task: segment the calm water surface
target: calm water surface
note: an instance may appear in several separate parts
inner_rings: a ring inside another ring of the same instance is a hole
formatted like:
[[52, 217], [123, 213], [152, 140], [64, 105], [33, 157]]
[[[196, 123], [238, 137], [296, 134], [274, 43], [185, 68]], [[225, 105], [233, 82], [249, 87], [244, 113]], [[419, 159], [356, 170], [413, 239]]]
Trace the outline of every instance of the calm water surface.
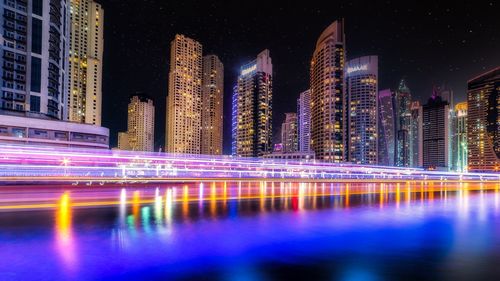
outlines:
[[500, 280], [500, 185], [429, 185], [419, 184], [385, 185], [381, 184], [361, 185], [260, 183], [213, 183], [159, 186], [60, 188], [47, 187], [14, 189], [9, 187], [0, 192], [0, 280], [491, 280]]

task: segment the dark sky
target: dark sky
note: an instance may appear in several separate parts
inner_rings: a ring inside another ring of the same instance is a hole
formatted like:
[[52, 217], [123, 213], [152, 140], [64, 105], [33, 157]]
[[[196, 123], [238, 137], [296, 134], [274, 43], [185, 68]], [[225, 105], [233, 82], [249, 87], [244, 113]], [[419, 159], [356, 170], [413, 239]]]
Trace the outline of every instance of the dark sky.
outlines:
[[155, 147], [164, 146], [165, 120], [165, 103], [167, 94], [170, 42], [176, 33], [184, 34], [202, 43], [205, 54], [213, 53], [219, 56], [225, 67], [225, 151], [230, 152], [230, 104], [232, 86], [236, 81], [239, 66], [252, 59], [265, 48], [270, 49], [274, 70], [274, 96], [273, 115], [274, 131], [278, 129], [285, 112], [295, 111], [298, 94], [309, 87], [309, 63], [317, 39], [323, 29], [336, 19], [345, 17], [348, 59], [366, 55], [379, 55], [379, 89], [395, 88], [401, 77], [406, 77], [413, 96], [423, 101], [431, 94], [432, 86], [447, 82], [455, 92], [455, 101], [465, 100], [466, 80], [500, 64], [500, 3], [493, 1], [443, 1], [304, 1], [291, 2], [265, 1], [115, 0], [99, 0], [105, 10], [105, 39], [103, 89], [103, 126], [110, 128], [112, 146], [116, 145], [117, 131], [126, 130], [128, 96], [138, 91], [146, 92], [154, 99], [156, 107]]

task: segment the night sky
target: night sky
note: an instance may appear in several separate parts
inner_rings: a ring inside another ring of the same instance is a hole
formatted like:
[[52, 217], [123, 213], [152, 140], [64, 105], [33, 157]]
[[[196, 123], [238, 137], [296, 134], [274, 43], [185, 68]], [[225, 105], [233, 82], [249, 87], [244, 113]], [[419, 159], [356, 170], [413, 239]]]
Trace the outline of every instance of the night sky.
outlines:
[[493, 1], [455, 1], [451, 4], [434, 1], [369, 1], [302, 1], [298, 3], [271, 1], [113, 0], [98, 0], [105, 8], [105, 34], [103, 92], [103, 126], [110, 128], [111, 146], [116, 146], [117, 132], [126, 130], [128, 97], [136, 92], [145, 92], [154, 99], [156, 110], [155, 147], [164, 146], [165, 120], [165, 103], [167, 94], [170, 42], [176, 33], [183, 34], [199, 41], [203, 46], [205, 54], [213, 53], [219, 56], [225, 67], [225, 104], [224, 145], [226, 154], [230, 151], [230, 113], [232, 85], [236, 82], [239, 66], [255, 58], [258, 53], [266, 48], [270, 50], [274, 69], [273, 123], [275, 134], [279, 129], [284, 113], [296, 110], [296, 99], [301, 91], [309, 87], [309, 64], [316, 41], [323, 29], [336, 19], [345, 17], [348, 59], [366, 55], [379, 55], [379, 89], [395, 88], [401, 78], [405, 76], [414, 97], [424, 102], [431, 94], [433, 85], [447, 84], [455, 91], [455, 102], [465, 101], [466, 83], [469, 78], [500, 64], [500, 3]]

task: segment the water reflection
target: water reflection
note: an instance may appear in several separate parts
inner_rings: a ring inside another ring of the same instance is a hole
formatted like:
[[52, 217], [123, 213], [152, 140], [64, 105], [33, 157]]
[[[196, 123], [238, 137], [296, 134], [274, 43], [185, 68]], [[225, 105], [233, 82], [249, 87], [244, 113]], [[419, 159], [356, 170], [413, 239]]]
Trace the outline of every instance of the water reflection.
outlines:
[[71, 270], [75, 268], [76, 264], [76, 258], [74, 238], [72, 227], [72, 210], [69, 193], [65, 192], [60, 198], [57, 206], [56, 213], [56, 223], [55, 227], [57, 252], [66, 266], [67, 269]]
[[[322, 268], [326, 276], [349, 280], [378, 277], [383, 267], [370, 267], [370, 263], [385, 262], [410, 264], [424, 260], [429, 263], [436, 262], [448, 272], [459, 272], [447, 279], [464, 276], [471, 280], [485, 280], [485, 278], [473, 278], [486, 259], [498, 258], [500, 239], [500, 184], [459, 183], [455, 184], [431, 184], [423, 182], [356, 184], [264, 182], [206, 182], [152, 186], [136, 186], [96, 191], [57, 193], [57, 201], [50, 201], [56, 212], [49, 211], [51, 219], [55, 216], [55, 227], [50, 226], [50, 245], [55, 252], [54, 258], [58, 260], [51, 265], [77, 276], [92, 267], [97, 273], [120, 272], [126, 266], [138, 271], [154, 268], [167, 268], [171, 274], [189, 271], [192, 267], [201, 271], [228, 267], [223, 276], [247, 272], [263, 278], [265, 269], [259, 268], [261, 260], [269, 259], [271, 269], [275, 264], [312, 264], [313, 269]], [[34, 235], [33, 241], [43, 244], [45, 238]], [[94, 278], [82, 275], [81, 280], [90, 280]], [[42, 250], [34, 249], [39, 257]], [[429, 254], [435, 260], [429, 261]], [[466, 263], [471, 266], [458, 266]]]

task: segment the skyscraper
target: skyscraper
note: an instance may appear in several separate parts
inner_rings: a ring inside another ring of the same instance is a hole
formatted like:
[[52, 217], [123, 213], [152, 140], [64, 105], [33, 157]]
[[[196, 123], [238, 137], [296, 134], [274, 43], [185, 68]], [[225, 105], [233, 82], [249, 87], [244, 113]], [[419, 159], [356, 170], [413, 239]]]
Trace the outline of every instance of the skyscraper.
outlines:
[[201, 99], [202, 69], [202, 45], [198, 42], [183, 35], [176, 35], [171, 44], [169, 87], [167, 101], [166, 151], [173, 153], [200, 154], [201, 150], [201, 119], [202, 103]]
[[203, 58], [202, 98], [202, 109], [201, 120], [202, 124], [201, 135], [201, 154], [219, 155], [222, 154], [223, 138], [223, 98], [224, 76], [224, 70], [223, 65], [216, 55], [208, 55]]
[[382, 165], [394, 166], [395, 160], [395, 142], [396, 138], [395, 115], [394, 97], [395, 93], [393, 93], [390, 89], [386, 89], [379, 92], [379, 138], [379, 164]]
[[237, 155], [237, 140], [238, 120], [238, 86], [237, 84], [233, 87], [232, 100], [232, 108], [231, 131], [232, 135], [231, 150], [231, 155]]
[[406, 80], [402, 79], [395, 94], [395, 117], [396, 139], [395, 143], [396, 147], [395, 156], [395, 166], [406, 167], [410, 166], [410, 140], [409, 142], [410, 134], [411, 112], [410, 108], [411, 102], [411, 95], [410, 90], [406, 84]]
[[243, 157], [260, 157], [272, 151], [272, 61], [268, 50], [267, 49], [258, 54], [256, 59], [242, 66], [238, 79], [237, 136], [237, 155]]
[[119, 143], [119, 149], [125, 150], [144, 151], [154, 151], [154, 115], [155, 109], [152, 100], [143, 95], [135, 95], [131, 97], [128, 107], [128, 129], [126, 133], [120, 132], [118, 137]]
[[310, 135], [311, 118], [310, 105], [310, 89], [301, 93], [297, 101], [297, 108], [298, 130], [298, 136], [299, 152], [311, 152], [310, 141], [311, 136]]
[[344, 142], [345, 138], [344, 131], [345, 126], [344, 79], [345, 49], [345, 38], [343, 25], [343, 21], [335, 21], [328, 27], [323, 32], [317, 41], [311, 62], [310, 76], [311, 106], [311, 148], [315, 153], [317, 159], [329, 162], [342, 162], [345, 158]]
[[297, 126], [298, 128], [297, 114], [293, 112], [294, 113], [285, 113], [285, 121], [282, 123], [281, 132], [282, 151], [285, 153], [292, 153], [298, 151], [298, 137]]
[[35, 1], [1, 1], [0, 6], [1, 19], [3, 24], [0, 29], [3, 36], [0, 48], [2, 53], [0, 57], [2, 81], [2, 89], [0, 99], [0, 109], [11, 112], [20, 112], [34, 116], [42, 116], [54, 119], [67, 120], [67, 112], [65, 108], [65, 85], [67, 85], [67, 57], [69, 33], [69, 11], [68, 2], [63, 0], [37, 0]]
[[422, 108], [419, 101], [412, 101], [410, 108], [411, 112], [411, 116], [409, 136], [410, 155], [409, 164], [412, 167], [423, 167], [422, 138]]
[[69, 59], [68, 83], [66, 87], [68, 117], [70, 121], [97, 125], [101, 126], [102, 100], [102, 71], [104, 22], [103, 24], [104, 12], [101, 5], [92, 0], [70, 0], [71, 9], [70, 16], [71, 20]]
[[435, 92], [433, 95], [423, 107], [422, 113], [423, 113], [422, 133], [423, 157], [423, 167], [443, 170], [447, 170], [450, 168], [449, 163], [449, 116], [449, 105], [447, 101], [443, 101], [441, 97]]
[[345, 77], [346, 81], [346, 107], [347, 111], [346, 133], [347, 137], [345, 146], [347, 151], [346, 161], [359, 164], [378, 164], [378, 101], [377, 97], [378, 93], [378, 56], [365, 56], [348, 61]]
[[467, 123], [468, 155], [468, 171], [500, 171], [500, 67], [497, 67], [468, 81], [468, 116]]
[[64, 147], [109, 148], [109, 129], [87, 124], [65, 122], [68, 118], [66, 95], [69, 48], [69, 35], [70, 15], [69, 1], [57, 0], [35, 0], [31, 1], [19, 0], [8, 0], [0, 2], [0, 8], [2, 43], [0, 47], [1, 80], [0, 107], [0, 142], [23, 145], [23, 144]]
[[463, 172], [467, 172], [467, 109], [468, 107], [467, 102], [462, 102], [455, 105], [455, 109], [453, 123], [453, 129], [452, 152], [453, 156], [452, 169], [456, 171]]

